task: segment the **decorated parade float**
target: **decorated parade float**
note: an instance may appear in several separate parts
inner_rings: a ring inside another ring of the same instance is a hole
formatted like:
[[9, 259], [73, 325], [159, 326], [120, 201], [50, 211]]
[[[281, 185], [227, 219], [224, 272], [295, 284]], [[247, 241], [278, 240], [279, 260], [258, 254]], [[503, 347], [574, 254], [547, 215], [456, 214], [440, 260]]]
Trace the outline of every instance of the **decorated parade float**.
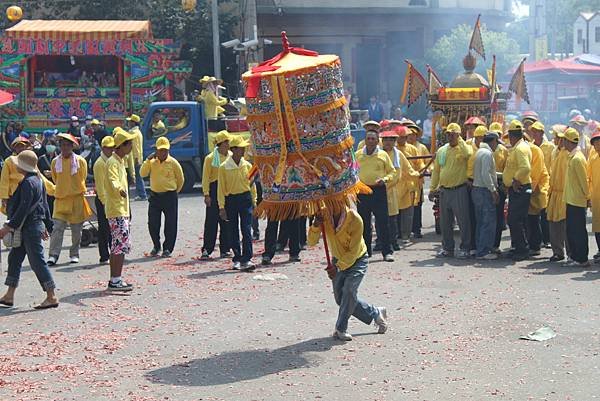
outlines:
[[3, 89], [13, 94], [16, 101], [0, 109], [0, 120], [24, 120], [29, 130], [66, 126], [70, 117], [90, 115], [112, 126], [121, 124], [124, 117], [132, 113], [143, 115], [147, 105], [156, 100], [175, 100], [177, 88], [191, 72], [191, 63], [178, 60], [180, 47], [170, 39], [153, 38], [150, 21], [140, 21], [23, 20], [5, 31], [0, 40], [0, 84]]

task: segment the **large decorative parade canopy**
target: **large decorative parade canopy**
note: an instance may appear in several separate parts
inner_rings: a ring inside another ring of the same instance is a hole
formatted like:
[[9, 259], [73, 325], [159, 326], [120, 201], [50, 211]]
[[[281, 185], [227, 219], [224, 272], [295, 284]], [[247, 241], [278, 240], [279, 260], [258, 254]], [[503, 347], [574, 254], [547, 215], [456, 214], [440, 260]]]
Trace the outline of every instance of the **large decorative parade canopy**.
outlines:
[[263, 200], [257, 208], [257, 214], [273, 220], [281, 220], [314, 214], [324, 207], [331, 211], [338, 210], [360, 191], [370, 190], [358, 181], [358, 171], [353, 152], [353, 139], [350, 133], [348, 113], [343, 92], [342, 70], [339, 57], [335, 55], [320, 55], [316, 52], [304, 49], [291, 47], [284, 32], [282, 32], [283, 52], [245, 73], [243, 79], [246, 88], [247, 118], [252, 135], [254, 162], [260, 173], [263, 190]]
[[24, 38], [33, 39], [70, 40], [109, 40], [132, 39], [152, 39], [151, 25], [149, 21], [138, 21], [132, 20], [128, 21], [108, 20], [99, 21], [85, 20], [23, 20], [14, 26], [5, 30], [5, 36], [14, 39], [20, 39]]

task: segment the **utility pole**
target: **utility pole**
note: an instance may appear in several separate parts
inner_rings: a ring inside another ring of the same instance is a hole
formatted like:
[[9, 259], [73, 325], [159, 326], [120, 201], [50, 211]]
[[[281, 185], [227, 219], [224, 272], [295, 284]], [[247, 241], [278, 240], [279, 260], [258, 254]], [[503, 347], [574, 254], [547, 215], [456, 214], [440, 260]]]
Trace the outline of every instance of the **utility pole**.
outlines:
[[221, 79], [221, 71], [220, 48], [219, 27], [218, 4], [218, 0], [211, 0], [212, 24], [213, 51], [213, 55], [214, 77]]

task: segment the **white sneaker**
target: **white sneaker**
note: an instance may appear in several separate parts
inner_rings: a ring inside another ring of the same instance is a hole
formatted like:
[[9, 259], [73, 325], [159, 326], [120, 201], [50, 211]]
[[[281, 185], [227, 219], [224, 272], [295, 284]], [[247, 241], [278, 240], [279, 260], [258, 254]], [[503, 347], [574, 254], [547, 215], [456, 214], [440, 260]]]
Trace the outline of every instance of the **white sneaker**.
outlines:
[[456, 258], [459, 259], [465, 259], [469, 258], [470, 255], [469, 252], [463, 250], [459, 250], [456, 254]]
[[54, 256], [49, 256], [49, 258], [47, 260], [47, 264], [50, 266], [54, 266], [56, 264], [57, 260], [58, 259]]
[[70, 263], [75, 264], [75, 263], [79, 263], [79, 257], [75, 256], [71, 256], [73, 257], [70, 257]]
[[343, 341], [350, 341], [353, 339], [351, 335], [349, 333], [336, 330], [333, 335], [336, 338]]
[[232, 269], [235, 270], [240, 270], [241, 266], [241, 262], [237, 261], [235, 262], [233, 262], [233, 266]]
[[240, 271], [249, 272], [254, 271], [256, 267], [252, 261], [248, 261], [248, 262], [241, 263]]
[[383, 334], [387, 331], [388, 327], [387, 320], [387, 309], [384, 307], [380, 307], [378, 308], [379, 312], [379, 316], [375, 319], [375, 323], [378, 327], [378, 334]]

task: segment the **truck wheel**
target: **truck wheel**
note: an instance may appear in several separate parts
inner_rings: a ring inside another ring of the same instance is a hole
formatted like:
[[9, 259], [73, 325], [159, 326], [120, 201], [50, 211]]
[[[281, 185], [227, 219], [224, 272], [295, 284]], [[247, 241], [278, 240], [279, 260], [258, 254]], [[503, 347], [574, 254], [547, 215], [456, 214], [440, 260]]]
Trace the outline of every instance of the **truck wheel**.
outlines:
[[186, 163], [182, 165], [182, 166], [184, 177], [184, 184], [182, 190], [183, 193], [187, 193], [192, 192], [194, 185], [196, 181], [196, 174], [192, 165], [188, 163]]

